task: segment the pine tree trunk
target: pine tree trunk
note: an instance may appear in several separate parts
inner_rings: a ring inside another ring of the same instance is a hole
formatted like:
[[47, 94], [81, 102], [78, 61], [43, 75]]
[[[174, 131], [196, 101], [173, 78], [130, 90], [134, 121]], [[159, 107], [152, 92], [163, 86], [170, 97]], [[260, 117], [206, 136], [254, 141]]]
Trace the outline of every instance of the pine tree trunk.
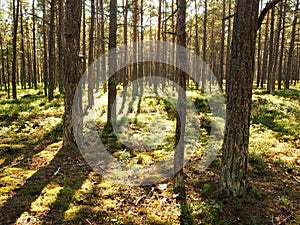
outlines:
[[274, 34], [275, 12], [275, 8], [272, 8], [271, 13], [271, 26], [270, 37], [269, 52], [269, 56], [268, 75], [268, 80], [267, 89], [267, 93], [270, 94], [274, 95], [275, 89], [275, 76], [273, 68], [274, 58]]
[[[181, 204], [186, 204], [185, 193], [185, 189], [183, 169], [184, 153], [184, 139], [186, 116], [186, 92], [185, 94], [186, 86], [186, 74], [181, 70], [176, 73], [179, 75], [179, 84], [183, 91], [179, 89], [178, 96], [177, 111], [176, 130], [175, 143], [174, 166], [174, 171], [175, 173], [173, 182], [174, 192], [176, 194], [178, 194], [177, 201]], [[179, 0], [178, 5], [179, 11], [178, 9], [177, 28], [177, 44], [183, 47], [186, 47], [186, 23], [185, 25], [186, 17], [186, 0]], [[181, 66], [186, 66], [187, 59], [185, 54], [181, 54], [177, 48], [177, 62], [181, 64]]]
[[[115, 52], [117, 37], [117, 0], [111, 0], [110, 3], [110, 14], [109, 35], [109, 52], [110, 50], [109, 59], [109, 74], [111, 74], [114, 70], [116, 66], [117, 61], [116, 56], [116, 50]], [[114, 102], [115, 101], [117, 92], [116, 87], [116, 80], [115, 75], [114, 75], [109, 78], [108, 85], [108, 98], [107, 119], [107, 128], [110, 129], [112, 128], [112, 123], [115, 121], [116, 117], [116, 110]]]
[[55, 4], [56, 0], [51, 0], [50, 5], [50, 24], [48, 45], [49, 47], [49, 75], [48, 94], [48, 98], [49, 102], [53, 100], [54, 98], [54, 89], [55, 83], [54, 85], [55, 79], [55, 20]]
[[286, 16], [286, 12], [287, 0], [284, 1], [286, 2], [282, 3], [284, 5], [283, 9], [282, 28], [281, 42], [280, 51], [279, 63], [278, 68], [278, 90], [281, 90], [282, 86], [282, 77], [284, 64], [283, 63], [284, 56], [285, 42], [285, 32]]
[[[202, 54], [202, 59], [206, 64], [206, 57], [207, 39], [207, 7], [207, 0], [204, 0], [205, 7], [204, 8], [204, 15], [203, 34], [203, 38]], [[202, 71], [202, 84], [201, 89], [203, 93], [205, 91], [206, 77], [206, 68], [207, 67], [203, 66]]]
[[95, 17], [95, 1], [93, 0], [91, 0], [91, 17], [90, 22], [89, 41], [89, 54], [88, 63], [89, 67], [88, 72], [88, 107], [91, 108], [94, 104], [94, 98], [93, 94], [94, 84], [95, 79], [94, 78], [94, 70], [93, 66], [94, 56], [94, 35]]
[[73, 120], [80, 125], [76, 128], [81, 129], [82, 120], [81, 113], [81, 101], [75, 102], [73, 103], [73, 100], [77, 86], [79, 83], [81, 77], [80, 70], [79, 51], [80, 53], [80, 35], [81, 13], [81, 0], [67, 0], [65, 4], [66, 15], [65, 22], [65, 44], [66, 42], [65, 51], [65, 65], [64, 76], [65, 84], [65, 108], [63, 128], [63, 146], [68, 148], [71, 147], [71, 148], [76, 146], [74, 135], [77, 131], [73, 131], [72, 116], [73, 104], [77, 109], [78, 114], [76, 119], [75, 117]]
[[297, 0], [295, 10], [295, 14], [294, 16], [292, 29], [290, 45], [288, 59], [287, 65], [287, 69], [286, 74], [284, 87], [285, 89], [289, 89], [290, 87], [290, 81], [292, 74], [292, 65], [294, 53], [295, 44], [296, 34], [296, 30], [298, 14], [298, 10], [299, 0]]
[[258, 0], [238, 0], [234, 21], [232, 47], [231, 51], [230, 72], [227, 82], [228, 89], [227, 98], [227, 113], [224, 142], [222, 152], [221, 190], [226, 194], [234, 196], [242, 196], [246, 194], [247, 186], [247, 176], [248, 154], [249, 136], [250, 114], [252, 91], [254, 72], [254, 63], [256, 34], [258, 21]]
[[46, 24], [47, 19], [46, 4], [46, 0], [43, 0], [42, 4], [43, 12], [43, 69], [44, 87], [44, 94], [46, 98], [48, 95], [48, 54], [47, 37], [47, 31]]
[[13, 20], [14, 18], [13, 27], [13, 52], [12, 71], [12, 91], [13, 99], [16, 99], [17, 97], [17, 35], [18, 29], [19, 11], [19, 0], [13, 0]]
[[57, 35], [58, 53], [58, 74], [59, 80], [58, 78], [59, 86], [59, 91], [62, 95], [64, 92], [64, 82], [63, 67], [63, 63], [64, 55], [63, 57], [64, 49], [64, 45], [63, 32], [64, 28], [63, 24], [64, 20], [64, 2], [63, 0], [59, 0], [58, 10], [59, 14], [58, 31]]
[[33, 81], [34, 89], [36, 90], [38, 89], [37, 74], [37, 63], [36, 46], [36, 26], [35, 5], [33, 0], [32, 3], [32, 22], [33, 30], [32, 28], [33, 42], [32, 40], [33, 44]]

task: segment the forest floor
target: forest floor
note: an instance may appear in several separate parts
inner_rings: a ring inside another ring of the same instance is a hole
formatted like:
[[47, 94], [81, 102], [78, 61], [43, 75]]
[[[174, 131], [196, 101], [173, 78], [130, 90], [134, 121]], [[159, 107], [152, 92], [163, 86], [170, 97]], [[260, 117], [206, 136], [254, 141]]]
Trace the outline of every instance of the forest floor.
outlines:
[[[62, 140], [63, 96], [59, 95], [50, 103], [43, 97], [42, 90], [19, 90], [19, 100], [7, 100], [5, 92], [0, 92], [0, 211], [0, 224], [149, 224], [179, 224], [180, 210], [173, 195], [171, 178], [158, 184], [138, 187], [133, 187], [103, 177], [91, 169], [78, 150], [62, 149]], [[231, 199], [220, 195], [218, 184], [220, 169], [220, 153], [208, 168], [199, 172], [199, 164], [201, 160], [201, 152], [196, 152], [184, 168], [186, 175], [186, 193], [189, 216], [196, 224], [300, 224], [300, 84], [287, 91], [277, 91], [273, 97], [260, 90], [254, 90], [249, 155], [249, 170], [250, 188], [247, 196], [240, 199]], [[140, 104], [138, 118], [133, 116], [129, 122], [141, 139], [156, 117], [147, 117], [150, 111], [159, 114], [169, 127], [166, 131], [166, 137], [157, 149], [149, 151], [127, 151], [120, 145], [112, 144], [109, 136], [102, 135], [103, 143], [114, 149], [114, 156], [124, 163], [129, 164], [149, 165], [161, 161], [173, 150], [174, 136], [174, 111], [166, 102], [153, 96]], [[211, 120], [208, 103], [204, 96], [195, 91], [189, 91], [188, 95], [192, 98], [198, 111], [198, 119], [200, 121], [201, 143], [198, 148], [203, 150], [208, 143]], [[103, 121], [99, 120], [99, 129], [103, 125]]]

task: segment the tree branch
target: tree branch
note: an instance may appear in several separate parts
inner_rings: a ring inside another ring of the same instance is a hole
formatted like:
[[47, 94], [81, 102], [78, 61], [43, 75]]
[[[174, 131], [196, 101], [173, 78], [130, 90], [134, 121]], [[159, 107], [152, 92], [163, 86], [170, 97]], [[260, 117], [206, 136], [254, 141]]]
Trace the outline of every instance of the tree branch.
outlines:
[[274, 7], [280, 2], [283, 0], [274, 0], [272, 1], [267, 3], [265, 7], [260, 14], [260, 15], [258, 19], [258, 23], [257, 30], [259, 30], [261, 26], [265, 16], [266, 16], [267, 12]]

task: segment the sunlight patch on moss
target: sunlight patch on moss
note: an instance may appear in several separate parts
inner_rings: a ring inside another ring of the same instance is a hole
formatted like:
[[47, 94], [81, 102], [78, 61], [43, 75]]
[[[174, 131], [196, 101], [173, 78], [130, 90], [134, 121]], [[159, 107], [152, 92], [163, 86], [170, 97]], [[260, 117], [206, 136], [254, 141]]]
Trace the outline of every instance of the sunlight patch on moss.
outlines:
[[52, 182], [45, 187], [43, 189], [40, 195], [31, 205], [31, 212], [33, 212], [39, 214], [45, 213], [50, 210], [51, 205], [56, 201], [57, 197], [62, 189], [64, 188], [59, 185], [59, 184]]

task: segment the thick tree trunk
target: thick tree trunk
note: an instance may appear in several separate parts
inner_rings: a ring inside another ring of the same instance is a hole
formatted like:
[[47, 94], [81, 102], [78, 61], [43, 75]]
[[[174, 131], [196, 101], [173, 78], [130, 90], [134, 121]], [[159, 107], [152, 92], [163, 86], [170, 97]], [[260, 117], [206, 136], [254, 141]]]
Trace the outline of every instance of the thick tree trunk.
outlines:
[[[80, 70], [79, 54], [80, 50], [80, 34], [81, 12], [81, 0], [67, 0], [65, 6], [66, 13], [65, 26], [65, 44], [66, 42], [65, 51], [65, 67], [64, 76], [65, 84], [64, 82], [65, 90], [65, 109], [63, 129], [63, 147], [75, 147], [76, 145], [74, 135], [72, 120], [72, 111], [73, 103], [79, 113], [81, 110], [81, 101], [73, 102], [73, 100], [77, 86], [79, 83], [81, 77]], [[80, 113], [76, 119], [75, 117], [76, 123], [82, 123], [82, 119]]]
[[247, 186], [247, 176], [248, 154], [249, 136], [250, 114], [252, 91], [254, 72], [254, 62], [256, 35], [258, 20], [258, 0], [238, 0], [234, 23], [231, 55], [230, 72], [227, 83], [228, 88], [227, 99], [227, 115], [224, 141], [222, 151], [221, 190], [225, 193], [234, 196], [242, 196], [246, 194]]

